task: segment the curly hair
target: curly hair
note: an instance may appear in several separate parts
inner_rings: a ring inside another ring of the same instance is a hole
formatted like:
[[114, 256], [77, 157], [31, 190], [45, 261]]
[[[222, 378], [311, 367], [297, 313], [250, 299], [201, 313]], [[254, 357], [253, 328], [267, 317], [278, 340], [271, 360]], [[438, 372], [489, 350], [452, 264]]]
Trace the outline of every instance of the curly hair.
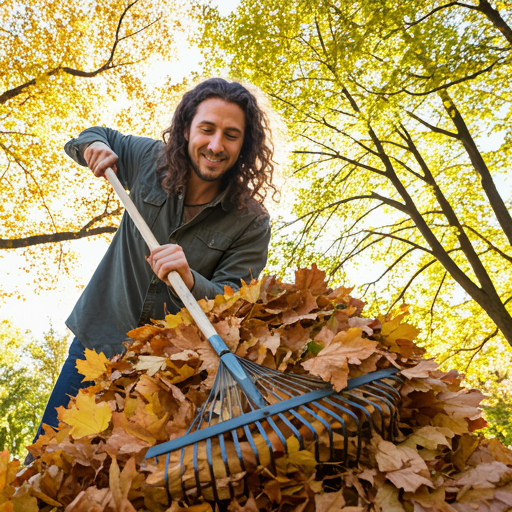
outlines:
[[156, 171], [159, 183], [168, 194], [179, 193], [184, 190], [191, 165], [185, 133], [189, 130], [199, 104], [208, 99], [217, 98], [237, 105], [245, 112], [245, 132], [243, 144], [237, 161], [222, 178], [222, 188], [230, 184], [231, 195], [230, 200], [241, 211], [247, 206], [247, 199], [251, 197], [261, 204], [266, 197], [267, 189], [273, 189], [273, 197], [278, 190], [272, 183], [274, 167], [272, 159], [274, 148], [270, 139], [271, 133], [267, 116], [258, 105], [255, 96], [239, 83], [226, 81], [220, 78], [212, 78], [201, 83], [185, 94], [174, 113], [171, 125], [163, 134], [164, 148], [159, 156]]

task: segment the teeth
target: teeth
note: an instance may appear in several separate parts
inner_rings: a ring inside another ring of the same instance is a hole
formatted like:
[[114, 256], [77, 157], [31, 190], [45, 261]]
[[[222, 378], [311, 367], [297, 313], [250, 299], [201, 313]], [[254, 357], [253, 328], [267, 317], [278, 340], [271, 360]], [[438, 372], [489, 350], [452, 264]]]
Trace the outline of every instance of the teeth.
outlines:
[[207, 160], [213, 163], [216, 163], [221, 161], [224, 159], [214, 159], [210, 158], [205, 155], [203, 155]]

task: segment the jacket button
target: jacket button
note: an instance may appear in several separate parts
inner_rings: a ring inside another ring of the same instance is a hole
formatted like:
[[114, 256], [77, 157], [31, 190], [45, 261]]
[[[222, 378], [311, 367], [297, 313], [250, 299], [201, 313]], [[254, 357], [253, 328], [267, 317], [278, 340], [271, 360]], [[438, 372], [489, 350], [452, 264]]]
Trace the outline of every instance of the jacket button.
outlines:
[[209, 245], [211, 247], [213, 247], [214, 243], [214, 240], [212, 240]]

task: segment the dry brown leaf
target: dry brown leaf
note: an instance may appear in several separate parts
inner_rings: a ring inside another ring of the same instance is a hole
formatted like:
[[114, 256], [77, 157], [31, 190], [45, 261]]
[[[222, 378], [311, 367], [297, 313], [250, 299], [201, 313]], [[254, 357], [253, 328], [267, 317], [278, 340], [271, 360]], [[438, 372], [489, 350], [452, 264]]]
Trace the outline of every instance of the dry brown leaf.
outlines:
[[318, 511], [327, 512], [341, 512], [345, 505], [345, 501], [343, 495], [343, 490], [338, 491], [330, 493], [318, 494], [315, 495], [315, 506]]
[[314, 375], [318, 375], [325, 380], [332, 383], [333, 387], [338, 391], [346, 387], [348, 376], [348, 363], [355, 364], [359, 363], [373, 354], [377, 346], [377, 341], [366, 338], [360, 338], [361, 330], [357, 328], [353, 328], [346, 332], [341, 332], [336, 335], [331, 344], [320, 351], [316, 357], [310, 359], [302, 364], [304, 368]]

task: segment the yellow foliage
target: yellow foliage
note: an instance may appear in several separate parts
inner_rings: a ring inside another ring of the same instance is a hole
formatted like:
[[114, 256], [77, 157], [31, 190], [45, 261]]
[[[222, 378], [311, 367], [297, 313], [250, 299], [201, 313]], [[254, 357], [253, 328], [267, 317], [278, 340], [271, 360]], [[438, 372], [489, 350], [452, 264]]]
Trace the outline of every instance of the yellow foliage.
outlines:
[[102, 375], [105, 371], [108, 360], [102, 351], [98, 354], [95, 350], [91, 350], [86, 348], [85, 353], [86, 360], [76, 359], [76, 367], [81, 374], [85, 376], [82, 382], [95, 380]]
[[68, 409], [59, 408], [59, 419], [65, 423], [72, 427], [70, 434], [74, 439], [78, 439], [86, 435], [95, 434], [102, 432], [108, 427], [112, 418], [112, 414], [109, 405], [104, 402], [96, 404], [95, 396], [89, 394], [85, 391], [81, 390], [77, 396], [75, 404]]
[[116, 232], [122, 211], [118, 203], [110, 197], [110, 192], [104, 180], [94, 180], [86, 170], [78, 168], [64, 153], [63, 144], [87, 127], [99, 124], [111, 124], [124, 132], [158, 136], [163, 128], [149, 121], [155, 119], [155, 106], [169, 102], [161, 96], [168, 90], [155, 87], [145, 75], [149, 59], [169, 59], [183, 16], [177, 9], [190, 10], [191, 6], [184, 5], [180, 7], [157, 0], [138, 0], [131, 2], [93, 0], [89, 3], [76, 0], [60, 3], [49, 0], [5, 0], [0, 11], [0, 186], [0, 249], [16, 249], [26, 257], [26, 270], [36, 274], [33, 285], [47, 288], [56, 286], [59, 277], [73, 266], [73, 253], [61, 241]]

